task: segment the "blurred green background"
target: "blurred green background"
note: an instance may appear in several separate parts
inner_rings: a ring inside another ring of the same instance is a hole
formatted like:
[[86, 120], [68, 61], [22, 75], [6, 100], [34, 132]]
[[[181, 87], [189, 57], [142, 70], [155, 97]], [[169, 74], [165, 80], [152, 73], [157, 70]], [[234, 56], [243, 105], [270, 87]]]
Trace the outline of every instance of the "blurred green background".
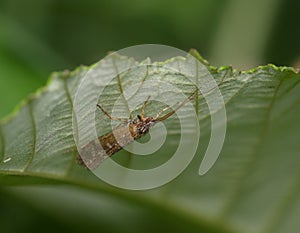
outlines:
[[[238, 69], [247, 69], [268, 63], [300, 67], [300, 35], [299, 24], [300, 0], [196, 0], [184, 1], [180, 0], [166, 1], [127, 0], [123, 1], [112, 0], [108, 1], [94, 0], [77, 1], [73, 0], [0, 0], [0, 118], [10, 113], [17, 104], [29, 94], [45, 84], [50, 72], [66, 69], [73, 69], [82, 64], [89, 65], [101, 59], [108, 51], [121, 49], [129, 46], [148, 43], [169, 45], [187, 51], [191, 48], [196, 48], [213, 66], [230, 65]], [[0, 193], [0, 232], [33, 232], [40, 226], [48, 226], [42, 229], [50, 232], [85, 231], [86, 226], [67, 218], [68, 213], [59, 215], [55, 209], [55, 205], [51, 208], [45, 203], [54, 197], [50, 194], [62, 192], [60, 197], [57, 193], [56, 200], [60, 200], [56, 206], [67, 200], [66, 191], [23, 189], [19, 190], [3, 188]], [[115, 214], [122, 218], [121, 214], [134, 216], [129, 207], [120, 204], [116, 212], [107, 208], [107, 215]], [[105, 210], [105, 199], [100, 199], [99, 209]], [[150, 209], [144, 216], [143, 221], [153, 214]], [[154, 227], [160, 225], [159, 222], [153, 223], [149, 222], [145, 224]], [[134, 230], [133, 226], [128, 226], [124, 223], [123, 229]], [[118, 227], [114, 226], [111, 231], [118, 232]], [[114, 223], [107, 223], [107, 228], [112, 227]], [[162, 221], [171, 221], [164, 217]], [[96, 214], [104, 213], [96, 210]], [[71, 206], [75, 203], [67, 203]]]

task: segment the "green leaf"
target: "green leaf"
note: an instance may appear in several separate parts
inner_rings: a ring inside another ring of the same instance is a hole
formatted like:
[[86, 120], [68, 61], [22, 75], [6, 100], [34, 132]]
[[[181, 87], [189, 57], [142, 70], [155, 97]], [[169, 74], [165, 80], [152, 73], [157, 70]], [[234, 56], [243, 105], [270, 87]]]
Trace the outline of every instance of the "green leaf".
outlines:
[[[300, 227], [298, 217], [300, 213], [299, 184], [300, 175], [299, 168], [300, 161], [299, 150], [300, 127], [298, 123], [300, 116], [300, 75], [290, 68], [268, 65], [245, 72], [239, 72], [227, 67], [218, 68], [208, 66], [199, 55], [200, 61], [206, 65], [218, 83], [226, 105], [227, 121], [227, 132], [223, 149], [216, 163], [208, 173], [203, 176], [198, 175], [199, 166], [210, 138], [210, 119], [204, 99], [200, 97], [194, 103], [200, 120], [201, 132], [200, 145], [192, 162], [184, 172], [173, 181], [159, 188], [143, 192], [126, 191], [114, 188], [100, 181], [87, 170], [76, 163], [77, 152], [73, 137], [72, 118], [72, 108], [78, 85], [90, 67], [81, 67], [72, 72], [66, 71], [53, 74], [47, 86], [39, 91], [22, 104], [17, 112], [2, 121], [0, 135], [0, 183], [8, 185], [46, 183], [68, 183], [95, 190], [101, 194], [108, 194], [111, 199], [119, 198], [126, 203], [137, 203], [139, 208], [133, 207], [136, 216], [145, 213], [145, 209], [152, 209], [151, 219], [167, 216], [177, 221], [166, 221], [166, 226], [178, 231], [186, 226], [194, 226], [190, 230], [197, 232], [295, 232]], [[105, 92], [100, 102], [109, 112], [120, 91], [120, 83], [124, 88], [136, 81], [133, 70], [129, 75], [125, 73], [119, 76]], [[163, 151], [157, 153], [149, 163], [123, 150], [113, 156], [115, 160], [132, 167], [148, 168], [168, 159]], [[194, 90], [190, 83], [185, 83], [181, 75], [176, 73], [162, 75], [164, 67], [189, 58], [174, 58], [165, 62], [158, 63], [156, 72], [173, 84], [178, 86], [187, 94]], [[175, 118], [165, 120], [166, 127], [171, 129], [173, 133], [167, 140], [167, 150], [172, 151], [172, 145], [177, 142], [181, 135]], [[97, 114], [98, 124], [108, 130], [109, 122], [101, 112]], [[155, 114], [161, 107], [152, 103], [147, 110], [149, 115]], [[116, 62], [137, 62], [132, 59], [116, 56]], [[148, 71], [147, 75], [139, 78], [152, 79], [154, 71]], [[122, 222], [122, 218], [113, 219], [113, 215], [107, 216], [114, 223]], [[141, 227], [146, 227], [148, 223], [140, 222]], [[140, 112], [140, 105], [133, 115]], [[127, 221], [135, 222], [129, 217]], [[198, 56], [194, 50], [193, 54]], [[114, 208], [113, 204], [109, 207]]]

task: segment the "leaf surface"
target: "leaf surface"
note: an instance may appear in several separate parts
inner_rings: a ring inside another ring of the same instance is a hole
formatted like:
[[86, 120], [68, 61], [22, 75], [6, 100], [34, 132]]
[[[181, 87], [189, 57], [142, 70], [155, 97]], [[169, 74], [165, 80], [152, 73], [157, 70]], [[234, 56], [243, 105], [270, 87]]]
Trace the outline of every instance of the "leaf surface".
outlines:
[[[73, 137], [72, 112], [76, 92], [80, 82], [91, 67], [81, 67], [72, 72], [66, 71], [53, 74], [47, 86], [39, 91], [22, 104], [17, 112], [2, 121], [0, 127], [0, 179], [0, 183], [12, 185], [16, 184], [57, 183], [73, 184], [107, 194], [130, 203], [137, 203], [146, 208], [152, 207], [157, 212], [173, 215], [186, 224], [186, 221], [196, 225], [198, 231], [208, 232], [294, 232], [300, 228], [298, 218], [300, 211], [300, 173], [299, 167], [300, 161], [299, 150], [300, 126], [298, 122], [300, 118], [300, 75], [290, 68], [267, 65], [245, 72], [239, 72], [227, 67], [218, 68], [207, 67], [218, 83], [226, 105], [227, 123], [227, 131], [224, 146], [217, 162], [205, 176], [198, 176], [199, 167], [210, 138], [210, 118], [207, 106], [201, 96], [193, 103], [200, 119], [201, 133], [200, 143], [193, 161], [183, 173], [170, 183], [157, 189], [143, 192], [124, 191], [110, 186], [96, 178], [93, 174], [76, 163], [77, 151]], [[189, 94], [194, 90], [192, 85], [176, 72], [165, 72], [163, 68], [172, 66], [179, 60], [184, 61], [189, 58], [175, 58], [158, 64], [155, 69], [149, 70], [142, 75], [134, 70], [123, 74], [111, 82], [101, 97], [100, 102], [108, 111], [112, 109], [114, 102], [124, 89], [136, 82], [141, 82], [159, 77], [181, 88], [184, 93]], [[149, 168], [169, 159], [163, 151], [158, 151], [146, 165], [144, 159], [123, 150], [113, 156], [114, 159], [133, 168]], [[166, 127], [171, 131], [163, 150], [171, 152], [180, 138], [179, 123], [174, 118], [165, 120]], [[109, 120], [99, 111], [96, 115], [98, 127], [105, 131], [109, 130]], [[125, 65], [138, 63], [132, 59], [116, 56], [115, 61]], [[161, 107], [153, 102], [147, 109], [149, 115], [155, 115]], [[107, 66], [107, 72], [115, 72], [112, 67]], [[133, 116], [140, 112], [141, 106], [138, 106]], [[136, 208], [137, 213], [144, 211]]]

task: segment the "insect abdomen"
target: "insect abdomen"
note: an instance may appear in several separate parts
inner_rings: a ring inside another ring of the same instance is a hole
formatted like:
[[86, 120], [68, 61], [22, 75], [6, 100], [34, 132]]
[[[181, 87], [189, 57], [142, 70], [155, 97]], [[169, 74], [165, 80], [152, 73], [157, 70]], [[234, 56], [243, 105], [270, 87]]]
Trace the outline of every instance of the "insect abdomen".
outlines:
[[[82, 158], [78, 155], [77, 162], [81, 165], [83, 165], [91, 169], [98, 167], [101, 162], [107, 158], [111, 156], [122, 149], [122, 148], [131, 143], [141, 135], [134, 134], [134, 128], [135, 124], [124, 124], [115, 128], [110, 132], [90, 142], [81, 149], [80, 153]], [[102, 147], [102, 149], [99, 145], [99, 141]]]

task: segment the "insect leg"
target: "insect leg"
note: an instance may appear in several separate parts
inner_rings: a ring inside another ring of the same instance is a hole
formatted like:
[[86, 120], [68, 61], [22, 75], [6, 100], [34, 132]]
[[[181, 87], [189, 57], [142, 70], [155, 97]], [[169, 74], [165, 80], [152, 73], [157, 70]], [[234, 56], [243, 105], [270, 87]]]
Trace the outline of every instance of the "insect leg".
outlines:
[[[170, 107], [165, 108], [160, 111], [157, 115], [155, 119], [156, 122], [162, 121], [173, 115], [176, 111], [182, 107], [192, 99], [196, 93], [198, 89], [191, 94], [188, 98], [179, 105], [172, 111], [161, 117], [159, 117], [162, 113], [169, 109]], [[212, 91], [220, 85], [222, 84], [227, 74], [228, 70], [226, 70], [226, 71], [220, 82], [218, 83], [216, 87], [211, 88], [210, 90], [205, 93], [204, 94], [207, 94]], [[204, 93], [200, 93], [200, 95], [204, 95], [202, 94]]]
[[97, 106], [106, 116], [112, 120], [117, 121], [128, 122], [128, 119], [124, 118], [120, 118], [114, 117], [109, 114], [98, 104], [97, 105]]
[[155, 121], [162, 121], [168, 118], [173, 115], [176, 111], [182, 107], [191, 100], [194, 96], [196, 92], [195, 90], [188, 98], [179, 105], [172, 111], [161, 117], [158, 117], [159, 115], [171, 107], [168, 107], [164, 109], [159, 112], [157, 118], [156, 116]]
[[150, 98], [150, 97], [149, 95], [145, 101], [144, 101], [141, 112], [141, 118], [143, 119], [144, 118], [145, 108], [147, 103]]
[[171, 109], [171, 106], [169, 106], [165, 108], [158, 112], [155, 118], [156, 119], [164, 112], [168, 110], [169, 109]]

